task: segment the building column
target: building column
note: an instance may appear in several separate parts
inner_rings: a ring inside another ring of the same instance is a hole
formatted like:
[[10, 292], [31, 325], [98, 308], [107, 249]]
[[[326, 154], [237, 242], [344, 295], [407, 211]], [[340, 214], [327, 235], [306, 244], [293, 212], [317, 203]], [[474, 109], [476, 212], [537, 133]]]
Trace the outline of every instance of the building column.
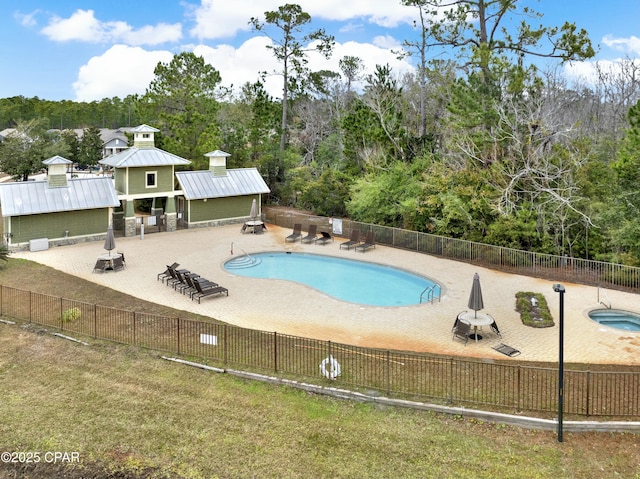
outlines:
[[126, 200], [124, 210], [124, 236], [129, 237], [136, 236], [136, 221], [134, 209], [134, 200]]
[[150, 214], [153, 216], [159, 216], [163, 214], [163, 211], [161, 205], [160, 198], [155, 198], [155, 196], [152, 200], [152, 206], [151, 204]]
[[166, 231], [171, 232], [176, 231], [177, 227], [177, 215], [176, 210], [175, 197], [167, 197], [166, 204], [165, 215], [165, 219]]

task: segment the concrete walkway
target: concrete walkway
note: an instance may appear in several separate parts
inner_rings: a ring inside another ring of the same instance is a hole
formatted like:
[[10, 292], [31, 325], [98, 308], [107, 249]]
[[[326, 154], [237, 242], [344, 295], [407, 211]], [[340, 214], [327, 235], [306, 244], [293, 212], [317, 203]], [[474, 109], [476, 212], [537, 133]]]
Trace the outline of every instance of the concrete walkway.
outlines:
[[[339, 249], [340, 238], [325, 245], [286, 243], [284, 239], [291, 231], [267, 224], [268, 231], [262, 235], [242, 234], [238, 225], [147, 234], [142, 238], [116, 238], [117, 249], [125, 253], [127, 268], [121, 272], [98, 274], [92, 272], [97, 256], [105, 252], [101, 242], [56, 247], [46, 251], [15, 253], [11, 256], [28, 259], [140, 298], [182, 310], [191, 311], [243, 327], [362, 346], [505, 360], [510, 359], [491, 348], [502, 342], [522, 352], [515, 360], [557, 362], [559, 343], [558, 313], [559, 297], [553, 290], [551, 281], [502, 273], [471, 265], [378, 245], [364, 253]], [[303, 285], [279, 280], [252, 279], [235, 275], [224, 270], [223, 263], [231, 257], [232, 242], [234, 255], [267, 251], [302, 251], [391, 265], [433, 278], [443, 285], [443, 294], [440, 303], [398, 307], [371, 307], [342, 302]], [[564, 362], [625, 364], [640, 365], [640, 333], [623, 331], [601, 326], [587, 317], [588, 310], [598, 308], [596, 287], [564, 283], [565, 289]], [[503, 338], [499, 339], [485, 328], [484, 340], [465, 344], [452, 340], [451, 329], [457, 313], [466, 310], [473, 277], [476, 272], [480, 275], [485, 307], [483, 312], [491, 314], [499, 325]], [[226, 287], [231, 294], [203, 299], [201, 305], [157, 281], [157, 274], [174, 262]], [[541, 292], [545, 296], [556, 321], [556, 327], [537, 329], [523, 326], [515, 309], [515, 294], [521, 291]], [[638, 295], [608, 290], [605, 293], [614, 308], [640, 312], [640, 299]]]

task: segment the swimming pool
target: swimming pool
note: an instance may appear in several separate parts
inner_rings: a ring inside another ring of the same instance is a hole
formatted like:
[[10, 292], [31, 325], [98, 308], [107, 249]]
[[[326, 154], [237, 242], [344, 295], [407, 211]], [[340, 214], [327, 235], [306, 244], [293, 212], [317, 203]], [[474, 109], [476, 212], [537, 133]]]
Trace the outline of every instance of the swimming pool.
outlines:
[[640, 315], [630, 312], [621, 310], [609, 309], [599, 309], [588, 312], [589, 317], [600, 324], [612, 327], [617, 329], [629, 331], [640, 331]]
[[420, 303], [421, 294], [430, 287], [433, 291], [433, 298], [438, 299], [441, 293], [441, 285], [426, 277], [388, 266], [349, 259], [304, 253], [276, 252], [267, 252], [233, 258], [224, 264], [226, 270], [238, 275], [255, 278], [265, 278], [286, 280], [304, 284], [338, 299], [348, 302], [374, 306], [406, 306]]

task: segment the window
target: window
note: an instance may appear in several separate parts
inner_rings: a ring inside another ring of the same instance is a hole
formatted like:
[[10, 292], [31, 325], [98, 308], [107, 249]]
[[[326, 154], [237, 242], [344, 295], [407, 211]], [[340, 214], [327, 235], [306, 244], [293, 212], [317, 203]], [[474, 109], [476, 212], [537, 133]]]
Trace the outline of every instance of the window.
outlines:
[[158, 172], [155, 171], [151, 172], [146, 172], [146, 187], [149, 188], [153, 188], [157, 187], [157, 173]]

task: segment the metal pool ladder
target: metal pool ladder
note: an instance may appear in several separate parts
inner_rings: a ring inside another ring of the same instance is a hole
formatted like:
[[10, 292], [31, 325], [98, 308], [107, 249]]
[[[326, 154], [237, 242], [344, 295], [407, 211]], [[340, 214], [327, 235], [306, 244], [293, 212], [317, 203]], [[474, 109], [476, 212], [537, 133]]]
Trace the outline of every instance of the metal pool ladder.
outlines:
[[231, 244], [231, 254], [233, 255], [234, 246], [242, 251], [244, 254], [235, 258], [227, 263], [227, 268], [233, 269], [248, 268], [257, 265], [262, 261], [260, 259], [252, 257], [241, 247], [237, 243], [233, 242]]
[[440, 303], [440, 297], [439, 293], [436, 297], [435, 291], [440, 290], [440, 286], [437, 284], [429, 286], [423, 290], [420, 296], [420, 303], [427, 302], [434, 303], [435, 297]]

